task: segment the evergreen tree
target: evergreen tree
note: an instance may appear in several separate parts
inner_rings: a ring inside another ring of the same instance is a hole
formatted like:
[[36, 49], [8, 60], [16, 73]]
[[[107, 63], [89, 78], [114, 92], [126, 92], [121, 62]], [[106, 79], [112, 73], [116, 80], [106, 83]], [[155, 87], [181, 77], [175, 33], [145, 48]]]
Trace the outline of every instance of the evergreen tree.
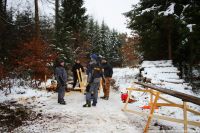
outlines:
[[190, 56], [189, 61], [190, 59], [190, 64], [196, 64], [200, 62], [200, 42], [199, 38], [200, 34], [200, 11], [199, 13], [200, 7], [200, 2], [197, 0], [192, 0], [194, 1], [189, 1], [185, 4], [183, 13], [182, 14], [182, 20], [186, 22], [187, 28], [189, 28], [188, 38], [187, 38], [189, 47], [188, 45], [186, 48], [187, 49], [189, 49]]
[[116, 31], [113, 28], [112, 32], [107, 25], [103, 21], [101, 25], [94, 21], [93, 17], [90, 17], [88, 20], [87, 27], [88, 31], [87, 29], [88, 42], [90, 43], [91, 47], [90, 53], [95, 53], [100, 55], [108, 59], [111, 64], [120, 66], [121, 64], [121, 60], [122, 60], [120, 51], [122, 44], [124, 44], [123, 40], [122, 42], [121, 39], [120, 34]]
[[88, 29], [87, 32], [89, 43], [93, 46], [95, 46], [95, 23], [93, 17], [90, 17], [88, 21], [87, 28]]
[[102, 47], [100, 41], [100, 39], [99, 39], [101, 35], [100, 34], [100, 27], [97, 21], [96, 21], [94, 25], [94, 41], [92, 45], [92, 53], [99, 53], [100, 54], [99, 50], [100, 51], [103, 51], [101, 49]]
[[120, 61], [121, 63], [120, 52], [120, 46], [121, 46], [118, 33], [113, 29], [110, 36], [110, 41], [108, 53], [109, 53], [109, 59], [112, 64], [119, 64]]
[[108, 27], [104, 22], [104, 20], [101, 25], [100, 32], [100, 39], [99, 37], [100, 48], [98, 54], [99, 54], [107, 58], [108, 58], [109, 52], [108, 54], [109, 50], [108, 48], [109, 42], [109, 32], [110, 32]]
[[58, 27], [58, 34], [59, 38], [57, 38], [56, 43], [58, 49], [63, 57], [68, 63], [72, 63], [76, 49], [81, 45], [82, 45], [84, 41], [85, 41], [83, 35], [80, 33], [85, 30], [87, 17], [85, 14], [86, 10], [83, 6], [83, 0], [73, 1], [75, 0], [63, 0], [62, 3], [62, 7], [60, 13], [61, 18], [60, 19], [60, 25], [62, 25]]
[[[129, 27], [137, 33], [141, 37], [139, 50], [143, 54], [143, 58], [151, 60], [160, 59], [172, 59], [176, 61], [176, 62], [180, 62], [187, 61], [189, 55], [188, 54], [183, 58], [179, 58], [182, 52], [188, 53], [188, 49], [189, 43], [187, 41], [192, 34], [189, 35], [188, 29], [186, 28], [188, 24], [194, 24], [199, 25], [196, 23], [188, 23], [188, 19], [194, 19], [198, 18], [198, 12], [199, 6], [197, 1], [185, 1], [187, 0], [180, 1], [170, 0], [172, 1], [164, 0], [151, 0], [145, 1], [147, 0], [141, 0], [139, 4], [134, 6], [132, 10], [125, 14], [130, 20], [129, 23]], [[193, 9], [197, 12], [192, 15], [190, 14], [191, 10], [189, 7], [193, 7]], [[194, 26], [194, 30], [195, 28], [197, 26]], [[191, 6], [195, 4], [195, 6]]]

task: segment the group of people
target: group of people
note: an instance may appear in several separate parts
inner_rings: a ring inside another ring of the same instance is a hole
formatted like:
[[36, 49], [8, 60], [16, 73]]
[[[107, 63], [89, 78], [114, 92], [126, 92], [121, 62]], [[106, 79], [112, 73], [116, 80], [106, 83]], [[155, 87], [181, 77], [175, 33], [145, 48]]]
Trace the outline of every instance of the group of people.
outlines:
[[[98, 91], [100, 87], [101, 79], [103, 88], [104, 96], [100, 97], [102, 99], [107, 100], [109, 99], [110, 87], [110, 82], [113, 74], [113, 70], [111, 65], [107, 62], [107, 59], [103, 58], [101, 58], [95, 54], [91, 54], [90, 57], [91, 60], [86, 69], [86, 73], [88, 76], [87, 80], [86, 93], [86, 104], [83, 105], [83, 107], [87, 107], [96, 106], [97, 104], [98, 95]], [[62, 60], [59, 61], [59, 66], [56, 67], [55, 72], [55, 79], [57, 80], [58, 88], [58, 103], [66, 105], [65, 104], [67, 103], [64, 101], [64, 97], [67, 79], [67, 74], [65, 69], [64, 68], [64, 61]], [[76, 60], [74, 65], [72, 69], [73, 75], [73, 89], [76, 86], [78, 78], [77, 70], [79, 70], [81, 69], [83, 73], [85, 71], [83, 67], [80, 62], [80, 60]]]

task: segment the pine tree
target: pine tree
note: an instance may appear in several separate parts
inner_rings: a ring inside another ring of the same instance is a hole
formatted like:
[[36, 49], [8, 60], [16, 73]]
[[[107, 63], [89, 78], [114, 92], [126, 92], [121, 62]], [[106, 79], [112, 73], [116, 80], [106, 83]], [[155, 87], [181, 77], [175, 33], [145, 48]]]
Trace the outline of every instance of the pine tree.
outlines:
[[118, 33], [113, 29], [110, 36], [110, 43], [108, 49], [109, 47], [108, 53], [109, 53], [108, 57], [109, 55], [109, 59], [112, 64], [121, 64], [118, 62], [121, 62], [120, 53], [120, 46], [121, 46]]
[[60, 19], [60, 25], [58, 33], [59, 38], [57, 40], [57, 47], [63, 57], [68, 63], [72, 63], [72, 62], [74, 59], [75, 55], [74, 51], [81, 45], [82, 45], [85, 40], [81, 32], [85, 30], [87, 17], [85, 14], [86, 10], [83, 6], [83, 0], [73, 1], [75, 0], [63, 0], [62, 3], [62, 7], [60, 13], [61, 18]]
[[100, 54], [99, 50], [100, 52], [102, 47], [101, 46], [100, 39], [99, 39], [101, 35], [100, 34], [100, 27], [97, 21], [96, 21], [94, 25], [94, 33], [93, 37], [94, 35], [94, 40], [92, 46], [92, 53], [96, 53]]
[[110, 63], [114, 65], [121, 66], [122, 61], [121, 54], [121, 50], [120, 52], [121, 47], [124, 42], [122, 41], [121, 40], [119, 33], [113, 29], [112, 32], [109, 28], [105, 23], [104, 20], [101, 25], [94, 21], [93, 17], [91, 17], [88, 19], [87, 28], [87, 37], [91, 47], [90, 53], [95, 53], [100, 55], [108, 59]]
[[108, 49], [109, 41], [109, 32], [110, 32], [108, 27], [105, 23], [104, 20], [101, 25], [100, 31], [100, 35], [99, 42], [100, 40], [99, 44], [100, 42], [100, 47], [99, 51], [98, 55], [99, 54], [107, 58], [108, 58], [108, 53], [109, 55], [108, 51], [109, 53]]
[[89, 43], [93, 46], [95, 46], [95, 23], [93, 17], [90, 17], [88, 21], [87, 27], [88, 31], [87, 32]]

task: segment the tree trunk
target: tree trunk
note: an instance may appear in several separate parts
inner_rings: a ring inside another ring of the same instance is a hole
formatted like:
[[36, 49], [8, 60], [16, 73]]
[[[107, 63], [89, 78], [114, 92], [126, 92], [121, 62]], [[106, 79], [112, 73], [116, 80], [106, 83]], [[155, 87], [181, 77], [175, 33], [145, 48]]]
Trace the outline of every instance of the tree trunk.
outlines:
[[59, 18], [58, 20], [59, 13], [58, 15], [59, 9], [59, 0], [55, 0], [55, 30], [57, 35], [58, 29]]
[[3, 16], [4, 14], [4, 1], [2, 0], [0, 0], [0, 15]]
[[171, 41], [171, 29], [169, 29], [168, 38], [168, 56], [169, 60], [172, 60], [172, 54]]
[[168, 59], [171, 60], [172, 60], [172, 46], [171, 48], [172, 45], [172, 40], [171, 39], [172, 35], [171, 37], [172, 31], [172, 27], [173, 29], [171, 16], [168, 16], [167, 20], [168, 18], [168, 38], [167, 36], [168, 40]]
[[7, 0], [4, 0], [4, 10], [5, 14], [6, 12], [7, 8], [6, 10], [7, 4]]
[[40, 32], [39, 19], [39, 13], [38, 4], [38, 0], [35, 0], [35, 34], [36, 38], [39, 38], [40, 36]]

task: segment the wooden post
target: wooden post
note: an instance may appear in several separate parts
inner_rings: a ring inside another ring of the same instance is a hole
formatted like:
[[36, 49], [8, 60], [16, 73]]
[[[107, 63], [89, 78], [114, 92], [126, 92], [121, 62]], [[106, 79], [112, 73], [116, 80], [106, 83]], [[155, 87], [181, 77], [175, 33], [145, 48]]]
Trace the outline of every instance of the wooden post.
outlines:
[[153, 100], [153, 95], [151, 90], [150, 95], [150, 100], [149, 105], [152, 106]]
[[81, 92], [84, 93], [84, 89], [83, 88], [85, 87], [83, 81], [83, 73], [81, 67], [80, 69], [80, 84]]
[[[83, 81], [82, 70], [81, 69], [79, 70], [77, 69], [78, 80], [79, 82], [80, 88], [82, 93], [84, 93], [84, 88], [83, 90], [84, 86]], [[80, 73], [79, 74], [79, 72], [80, 72]]]
[[79, 69], [80, 78], [79, 85], [80, 83], [80, 88], [84, 87], [83, 86], [82, 82], [83, 82], [82, 69]]
[[153, 116], [154, 111], [156, 106], [156, 104], [159, 98], [160, 92], [156, 92], [156, 95], [153, 103], [151, 107], [150, 114], [149, 114], [147, 123], [145, 129], [144, 128], [144, 133], [147, 133], [148, 132], [148, 128], [150, 123]]
[[[77, 68], [77, 72], [79, 84], [80, 84], [81, 80], [80, 79], [80, 74], [78, 69]], [[80, 86], [81, 88], [81, 85]]]
[[82, 69], [81, 68], [79, 69], [80, 73], [80, 78], [81, 82], [83, 82], [83, 78]]
[[184, 120], [184, 133], [187, 133], [187, 106], [185, 101], [183, 101], [183, 106]]

